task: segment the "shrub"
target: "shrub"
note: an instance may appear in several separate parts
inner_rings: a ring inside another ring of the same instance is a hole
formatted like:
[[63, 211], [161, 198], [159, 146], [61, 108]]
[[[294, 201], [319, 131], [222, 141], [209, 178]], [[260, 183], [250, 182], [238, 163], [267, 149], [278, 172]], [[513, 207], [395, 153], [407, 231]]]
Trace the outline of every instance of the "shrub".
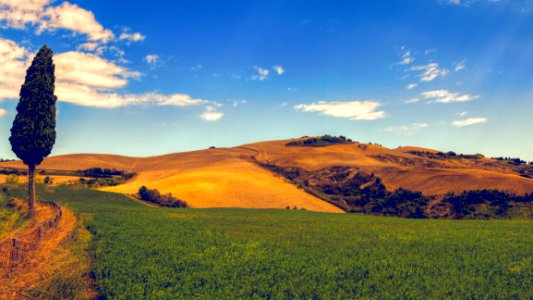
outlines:
[[53, 184], [53, 178], [49, 177], [51, 176], [48, 176], [44, 177], [43, 183], [47, 185]]
[[189, 207], [186, 202], [176, 198], [170, 193], [163, 195], [156, 189], [149, 189], [143, 185], [139, 190], [138, 194], [139, 194], [140, 199], [167, 207]]

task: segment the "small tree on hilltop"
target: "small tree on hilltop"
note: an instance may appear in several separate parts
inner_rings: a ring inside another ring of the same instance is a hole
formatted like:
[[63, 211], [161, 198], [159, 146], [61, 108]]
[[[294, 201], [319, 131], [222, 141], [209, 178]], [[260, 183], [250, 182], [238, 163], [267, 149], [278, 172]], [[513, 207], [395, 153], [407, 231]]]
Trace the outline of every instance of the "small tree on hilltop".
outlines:
[[56, 109], [55, 105], [57, 98], [54, 94], [55, 73], [55, 67], [53, 63], [53, 53], [51, 49], [44, 45], [36, 55], [26, 73], [25, 81], [20, 90], [20, 100], [17, 106], [17, 114], [13, 123], [10, 140], [13, 152], [28, 166], [28, 196], [29, 214], [34, 215], [35, 189], [35, 171], [37, 166], [50, 154], [56, 138], [55, 125]]

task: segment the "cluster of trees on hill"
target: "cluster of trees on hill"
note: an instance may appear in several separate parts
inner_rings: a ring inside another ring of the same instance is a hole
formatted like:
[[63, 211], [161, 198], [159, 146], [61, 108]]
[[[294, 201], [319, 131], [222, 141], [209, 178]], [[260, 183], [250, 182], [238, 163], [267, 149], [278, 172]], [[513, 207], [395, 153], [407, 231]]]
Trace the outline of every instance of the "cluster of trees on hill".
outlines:
[[423, 194], [419, 192], [400, 188], [392, 192], [387, 191], [384, 185], [378, 182], [378, 184], [365, 187], [360, 192], [360, 198], [351, 203], [353, 208], [349, 212], [362, 212], [368, 214], [388, 216], [397, 216], [407, 218], [427, 218], [426, 212], [426, 208], [430, 198], [423, 196]]
[[13, 168], [2, 168], [4, 169], [0, 169], [0, 174], [5, 175], [12, 175], [23, 176], [27, 176], [27, 172], [26, 171]]
[[521, 176], [524, 177], [529, 178], [533, 178], [533, 162], [528, 162], [523, 160], [519, 158], [507, 157], [494, 157], [493, 159], [503, 162], [506, 162], [510, 167], [513, 170]]
[[171, 193], [166, 194], [162, 194], [156, 189], [149, 189], [143, 185], [138, 192], [139, 198], [145, 201], [157, 204], [165, 207], [184, 208], [189, 207], [188, 203], [184, 201], [174, 197]]
[[[515, 165], [519, 165], [528, 164], [528, 162], [516, 157], [515, 158], [511, 157], [493, 157], [493, 159], [500, 161], [505, 161], [510, 164]], [[529, 162], [529, 164], [533, 164], [533, 162]]]
[[433, 159], [481, 159], [485, 157], [484, 155], [480, 154], [458, 154], [452, 151], [446, 152], [436, 152], [422, 151], [413, 150], [407, 152], [414, 155], [430, 158]]
[[108, 178], [116, 176], [125, 177], [128, 179], [133, 177], [136, 173], [129, 173], [121, 170], [104, 168], [94, 167], [96, 168], [91, 168], [83, 170], [79, 170], [75, 172], [77, 176], [81, 176], [95, 178]]
[[[521, 196], [510, 193], [497, 190], [478, 190], [466, 191], [459, 194], [450, 193], [444, 196], [442, 203], [450, 205], [451, 211], [451, 217], [459, 219], [478, 219], [501, 218], [511, 217], [510, 213], [518, 213], [510, 211], [519, 204], [525, 204], [529, 206], [533, 214], [533, 193]], [[532, 215], [528, 217], [533, 217]]]
[[[129, 173], [121, 170], [113, 169], [103, 169], [98, 167], [84, 170], [79, 170], [75, 172], [75, 176], [80, 176], [79, 183], [83, 185], [87, 186], [91, 188], [95, 188], [103, 186], [117, 186], [134, 177], [137, 173]], [[89, 177], [89, 179], [83, 178], [84, 177]]]
[[287, 143], [286, 146], [299, 146], [318, 147], [329, 146], [327, 145], [344, 144], [351, 143], [352, 141], [353, 140], [347, 138], [344, 136], [338, 136], [324, 135], [324, 136], [313, 138], [307, 138], [303, 140], [295, 141]]

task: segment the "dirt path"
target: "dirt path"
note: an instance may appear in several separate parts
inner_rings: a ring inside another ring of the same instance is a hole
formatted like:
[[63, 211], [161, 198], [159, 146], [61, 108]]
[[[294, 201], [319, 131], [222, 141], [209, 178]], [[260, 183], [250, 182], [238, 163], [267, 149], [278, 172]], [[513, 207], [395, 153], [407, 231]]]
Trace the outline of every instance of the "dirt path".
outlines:
[[73, 212], [69, 209], [65, 208], [61, 208], [61, 216], [57, 224], [43, 232], [38, 239], [34, 235], [35, 229], [43, 224], [47, 224], [57, 215], [58, 211], [51, 206], [40, 204], [37, 208], [35, 219], [29, 225], [24, 227], [10, 235], [10, 239], [14, 238], [18, 239], [18, 243], [23, 243], [22, 251], [17, 251], [16, 256], [16, 263], [12, 263], [8, 265], [0, 265], [5, 270], [0, 270], [0, 288], [0, 299], [26, 299], [33, 298], [26, 292], [36, 287], [46, 285], [49, 280], [65, 270], [73, 269], [67, 266], [80, 263], [77, 261], [73, 261], [69, 248], [65, 247], [72, 239], [72, 234], [78, 222]]

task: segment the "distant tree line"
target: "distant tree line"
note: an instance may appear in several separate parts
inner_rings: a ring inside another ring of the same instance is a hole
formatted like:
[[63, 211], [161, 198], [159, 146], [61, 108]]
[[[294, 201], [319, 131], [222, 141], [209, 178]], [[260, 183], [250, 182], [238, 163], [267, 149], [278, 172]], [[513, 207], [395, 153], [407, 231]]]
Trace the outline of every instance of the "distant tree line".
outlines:
[[519, 158], [514, 157], [493, 157], [493, 159], [500, 161], [506, 161], [508, 164], [515, 165], [533, 164], [533, 161], [528, 163], [528, 162], [523, 160]]
[[285, 145], [288, 146], [298, 146], [317, 147], [321, 147], [330, 145], [341, 144], [345, 144], [352, 143], [352, 140], [347, 138], [344, 136], [338, 136], [324, 135], [324, 136], [308, 138], [302, 137], [306, 139], [290, 142]]
[[134, 174], [136, 173], [129, 173], [125, 171], [114, 169], [103, 168], [95, 167], [96, 168], [91, 168], [83, 170], [79, 170], [75, 172], [78, 176], [88, 177], [95, 178], [108, 178], [116, 176], [124, 177], [127, 179], [129, 179], [136, 175]]
[[27, 176], [27, 171], [13, 168], [2, 168], [4, 169], [0, 169], [0, 174], [5, 175], [12, 175], [23, 176]]
[[157, 204], [161, 206], [167, 207], [180, 208], [184, 208], [189, 207], [188, 203], [184, 201], [174, 197], [171, 193], [166, 194], [162, 194], [156, 189], [149, 189], [143, 185], [138, 192], [139, 198], [145, 201]]
[[422, 151], [413, 150], [407, 152], [414, 155], [430, 158], [433, 159], [481, 159], [485, 157], [484, 155], [480, 154], [456, 154], [458, 153], [452, 151], [446, 152], [436, 152]]

